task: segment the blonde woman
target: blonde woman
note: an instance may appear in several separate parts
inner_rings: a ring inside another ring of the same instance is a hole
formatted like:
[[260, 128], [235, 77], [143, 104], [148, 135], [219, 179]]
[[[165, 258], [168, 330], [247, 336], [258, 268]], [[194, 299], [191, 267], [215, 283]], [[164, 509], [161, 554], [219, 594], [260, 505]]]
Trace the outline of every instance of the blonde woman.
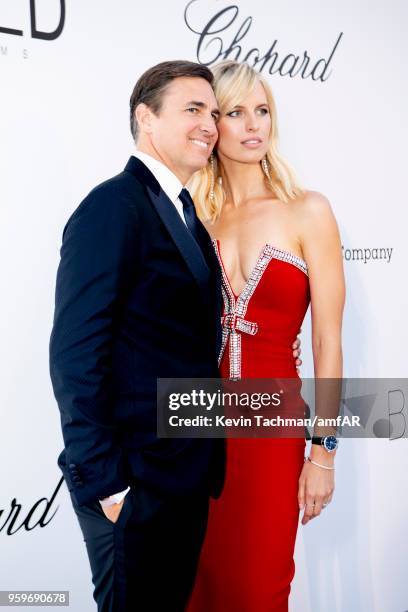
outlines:
[[[222, 271], [224, 304], [223, 323], [224, 340], [220, 363], [220, 376], [234, 380], [242, 378], [295, 378], [297, 374], [291, 347], [311, 302], [314, 369], [316, 378], [342, 378], [341, 329], [345, 290], [339, 233], [329, 202], [321, 193], [301, 189], [287, 163], [278, 154], [276, 108], [270, 88], [261, 76], [246, 64], [226, 61], [214, 67], [214, 90], [219, 106], [218, 141], [206, 167], [194, 174], [189, 186], [199, 215], [213, 238]], [[196, 585], [188, 608], [189, 612], [285, 612], [288, 608], [288, 598], [295, 569], [293, 556], [300, 510], [304, 508], [303, 525], [318, 515], [331, 500], [334, 488], [334, 458], [338, 440], [332, 436], [313, 440], [308, 462], [304, 460], [305, 438], [227, 439], [227, 469], [225, 487], [220, 499], [211, 502], [208, 529], [200, 561]]]

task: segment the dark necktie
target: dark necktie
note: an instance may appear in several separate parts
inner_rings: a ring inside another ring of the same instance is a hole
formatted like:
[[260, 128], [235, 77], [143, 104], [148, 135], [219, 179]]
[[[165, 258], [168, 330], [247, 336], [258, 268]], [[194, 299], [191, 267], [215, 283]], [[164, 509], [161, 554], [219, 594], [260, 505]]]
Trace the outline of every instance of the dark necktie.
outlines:
[[204, 238], [200, 226], [200, 222], [197, 216], [194, 204], [192, 199], [187, 189], [183, 188], [179, 194], [179, 198], [183, 205], [183, 211], [187, 226], [191, 233], [193, 237], [202, 250], [205, 250]]

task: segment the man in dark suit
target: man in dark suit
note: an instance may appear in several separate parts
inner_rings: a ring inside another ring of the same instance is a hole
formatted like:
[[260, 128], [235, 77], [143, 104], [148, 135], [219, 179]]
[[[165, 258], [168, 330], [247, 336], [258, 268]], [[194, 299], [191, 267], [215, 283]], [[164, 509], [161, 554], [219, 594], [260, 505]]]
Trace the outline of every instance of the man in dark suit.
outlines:
[[54, 392], [59, 406], [65, 447], [58, 461], [66, 481], [87, 547], [99, 611], [182, 611], [191, 590], [206, 526], [209, 496], [219, 496], [224, 479], [224, 446], [221, 439], [158, 439], [156, 435], [156, 382], [158, 377], [177, 378], [218, 377], [217, 356], [220, 344], [220, 315], [221, 303], [219, 269], [210, 238], [197, 217], [185, 184], [195, 171], [205, 166], [217, 138], [216, 120], [219, 112], [212, 88], [212, 73], [206, 67], [186, 61], [164, 62], [146, 71], [136, 84], [131, 99], [131, 129], [138, 148], [121, 173], [93, 189], [74, 212], [65, 227], [57, 277], [55, 314], [50, 346], [50, 368]]

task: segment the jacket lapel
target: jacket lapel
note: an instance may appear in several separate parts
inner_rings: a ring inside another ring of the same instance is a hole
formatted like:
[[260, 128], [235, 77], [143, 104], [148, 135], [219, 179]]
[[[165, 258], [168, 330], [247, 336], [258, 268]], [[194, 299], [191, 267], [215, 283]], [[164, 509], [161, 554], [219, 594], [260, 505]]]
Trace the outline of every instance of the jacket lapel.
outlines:
[[210, 271], [201, 249], [196, 242], [187, 227], [182, 220], [174, 204], [162, 189], [154, 176], [146, 166], [137, 158], [132, 156], [127, 163], [125, 170], [137, 176], [145, 187], [149, 198], [167, 230], [170, 236], [186, 263], [191, 273], [198, 284], [203, 290], [208, 299], [208, 284], [210, 277]]
[[158, 195], [147, 185], [147, 192], [156, 210], [175, 244], [182, 255], [197, 283], [205, 289], [209, 279], [210, 271], [203, 254], [200, 248], [186, 226], [181, 219], [174, 205], [165, 193], [161, 189]]

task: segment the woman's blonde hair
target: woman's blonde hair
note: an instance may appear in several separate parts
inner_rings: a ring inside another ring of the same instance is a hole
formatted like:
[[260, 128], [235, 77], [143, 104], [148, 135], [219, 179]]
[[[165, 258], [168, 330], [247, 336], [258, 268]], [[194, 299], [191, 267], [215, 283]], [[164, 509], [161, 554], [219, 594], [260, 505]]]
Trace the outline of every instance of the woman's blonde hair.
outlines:
[[[257, 82], [261, 82], [264, 88], [271, 117], [270, 143], [266, 156], [266, 160], [262, 164], [267, 186], [274, 194], [274, 196], [286, 203], [302, 194], [303, 190], [298, 184], [291, 168], [278, 152], [277, 148], [278, 140], [276, 105], [269, 85], [249, 64], [226, 60], [212, 67], [214, 78], [213, 87], [218, 103], [221, 115], [231, 111], [235, 106], [240, 104], [253, 90]], [[205, 167], [194, 174], [190, 180], [188, 186], [196, 207], [198, 215], [202, 221], [214, 222], [220, 214], [226, 195], [222, 183], [224, 176], [223, 168], [215, 149], [209, 161]]]

